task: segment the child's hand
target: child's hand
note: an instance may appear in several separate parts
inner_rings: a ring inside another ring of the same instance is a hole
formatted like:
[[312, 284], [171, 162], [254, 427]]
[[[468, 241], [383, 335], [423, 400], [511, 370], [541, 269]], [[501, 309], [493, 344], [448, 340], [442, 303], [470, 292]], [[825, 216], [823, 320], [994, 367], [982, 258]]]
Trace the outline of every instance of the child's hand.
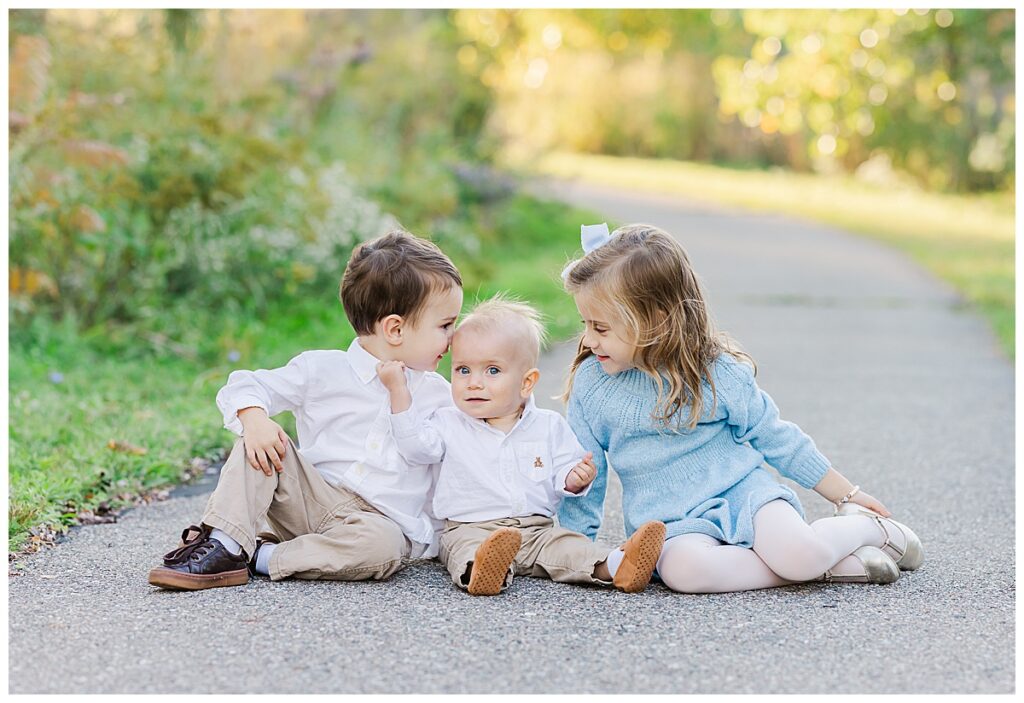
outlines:
[[405, 373], [405, 364], [400, 361], [384, 361], [377, 364], [377, 373], [382, 383], [389, 392], [394, 392], [406, 388], [407, 384]]
[[862, 491], [858, 491], [848, 502], [856, 504], [874, 511], [878, 513], [883, 517], [890, 517], [891, 513], [880, 501]]
[[596, 467], [592, 459], [593, 453], [588, 451], [583, 460], [572, 469], [567, 476], [565, 482], [565, 490], [571, 493], [578, 493], [588, 486], [596, 477], [597, 473]]
[[243, 426], [243, 438], [247, 459], [252, 468], [262, 471], [270, 477], [275, 469], [279, 473], [283, 471], [282, 460], [285, 456], [289, 438], [287, 434], [279, 424], [270, 419], [262, 408], [252, 407], [238, 411], [238, 416]]

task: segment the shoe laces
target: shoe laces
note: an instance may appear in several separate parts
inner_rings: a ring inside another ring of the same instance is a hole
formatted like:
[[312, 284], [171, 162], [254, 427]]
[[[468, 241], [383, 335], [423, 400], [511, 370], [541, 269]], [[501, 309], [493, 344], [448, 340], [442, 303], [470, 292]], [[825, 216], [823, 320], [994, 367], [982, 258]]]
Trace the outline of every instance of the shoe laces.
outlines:
[[[195, 526], [193, 525], [183, 531], [182, 536], [183, 545], [165, 555], [164, 560], [165, 565], [181, 564], [187, 561], [198, 561], [212, 551], [216, 546], [209, 536], [211, 531], [209, 528]], [[194, 533], [190, 540], [189, 538], [190, 533]]]

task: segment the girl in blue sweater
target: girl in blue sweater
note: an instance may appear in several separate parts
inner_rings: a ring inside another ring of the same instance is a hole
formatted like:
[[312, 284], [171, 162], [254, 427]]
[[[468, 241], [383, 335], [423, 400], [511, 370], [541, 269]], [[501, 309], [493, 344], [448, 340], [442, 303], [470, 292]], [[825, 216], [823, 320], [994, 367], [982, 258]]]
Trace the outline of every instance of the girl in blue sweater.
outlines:
[[[652, 519], [665, 523], [668, 532], [656, 570], [664, 584], [676, 591], [694, 593], [750, 590], [813, 580], [840, 582], [889, 583], [923, 563], [923, 551], [918, 537], [904, 525], [893, 520], [885, 506], [840, 475], [797, 425], [781, 420], [773, 400], [754, 383], [754, 362], [714, 328], [700, 285], [683, 248], [666, 232], [648, 225], [627, 225], [609, 235], [605, 225], [583, 227], [584, 258], [571, 263], [563, 273], [566, 289], [573, 296], [586, 327], [573, 365], [567, 393], [569, 423], [585, 449], [592, 451], [598, 474], [587, 497], [563, 502], [559, 516], [561, 526], [595, 537], [602, 518], [609, 459], [621, 480], [626, 532]], [[796, 495], [761, 466], [766, 462], [803, 487], [810, 488], [837, 505], [837, 515], [808, 524]]]

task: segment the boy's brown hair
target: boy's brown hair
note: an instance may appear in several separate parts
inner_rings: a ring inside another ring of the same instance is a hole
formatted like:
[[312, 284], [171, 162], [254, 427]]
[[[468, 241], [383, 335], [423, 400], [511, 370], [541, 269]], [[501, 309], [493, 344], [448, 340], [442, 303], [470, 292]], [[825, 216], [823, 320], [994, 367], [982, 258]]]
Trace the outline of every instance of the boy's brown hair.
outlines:
[[424, 308], [431, 293], [448, 290], [453, 286], [463, 286], [460, 274], [448, 257], [432, 242], [415, 236], [398, 228], [372, 240], [362, 243], [354, 249], [341, 280], [339, 295], [348, 319], [358, 335], [372, 335], [377, 322], [388, 315], [396, 314], [413, 324]]

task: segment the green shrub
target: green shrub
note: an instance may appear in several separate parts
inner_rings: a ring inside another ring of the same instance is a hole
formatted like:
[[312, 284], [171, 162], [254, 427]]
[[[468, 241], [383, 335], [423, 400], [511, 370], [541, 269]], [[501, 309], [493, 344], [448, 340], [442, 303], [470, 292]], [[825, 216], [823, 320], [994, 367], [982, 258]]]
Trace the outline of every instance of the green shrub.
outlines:
[[[332, 12], [253, 13], [246, 17], [268, 32], [277, 18], [302, 28], [261, 55], [263, 65], [240, 75], [237, 58], [250, 55], [257, 42], [224, 35], [246, 12], [56, 12], [14, 24], [38, 33], [12, 37], [12, 105], [19, 110], [11, 143], [10, 255], [12, 324], [19, 331], [38, 315], [66, 322], [94, 337], [173, 340], [178, 345], [202, 344], [203, 333], [223, 326], [227, 316], [266, 314], [276, 302], [302, 299], [336, 285], [353, 245], [397, 224], [384, 210], [399, 214], [402, 225], [470, 258], [478, 251], [477, 225], [464, 207], [476, 197], [455, 172], [458, 164], [481, 157], [489, 147], [479, 137], [488, 107], [487, 90], [457, 70], [453, 56], [458, 37], [445, 12], [427, 11], [411, 19], [402, 13]], [[373, 44], [361, 44], [370, 30]]]

